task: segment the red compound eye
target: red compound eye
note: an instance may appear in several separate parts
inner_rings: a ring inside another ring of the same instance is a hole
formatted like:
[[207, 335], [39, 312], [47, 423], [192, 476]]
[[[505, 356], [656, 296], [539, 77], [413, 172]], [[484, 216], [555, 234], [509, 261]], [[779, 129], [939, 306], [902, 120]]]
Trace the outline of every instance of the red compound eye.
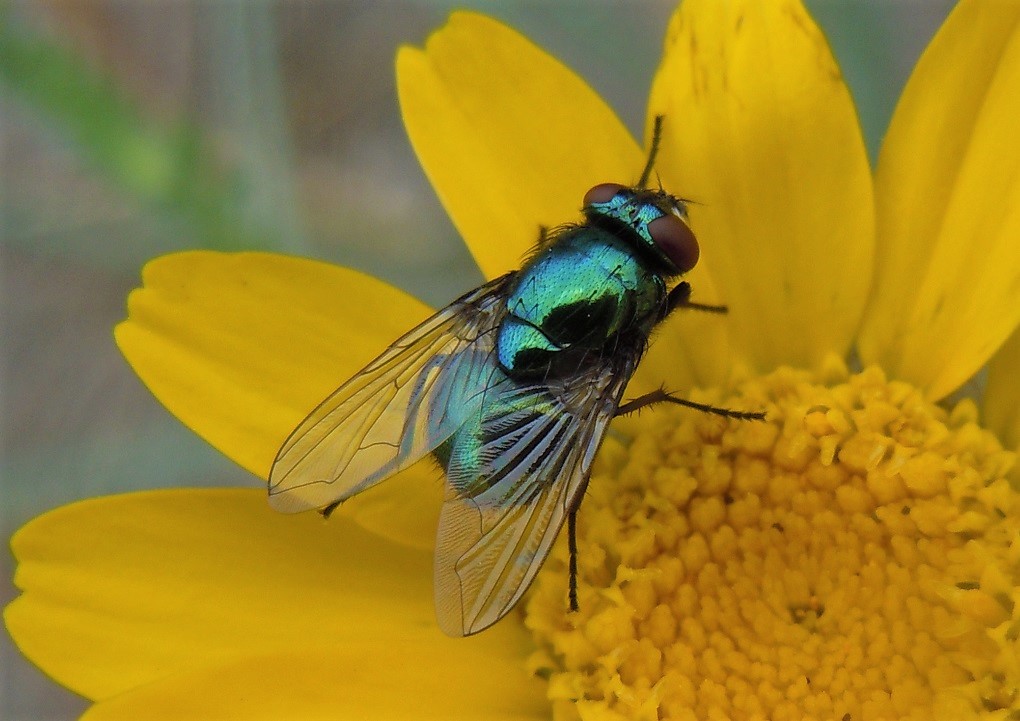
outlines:
[[685, 222], [671, 214], [656, 219], [648, 225], [649, 234], [655, 243], [674, 264], [681, 274], [687, 272], [694, 268], [698, 261], [700, 252], [697, 240], [693, 232]]
[[619, 191], [623, 190], [625, 186], [615, 183], [603, 183], [593, 187], [586, 192], [583, 199], [583, 205], [588, 206], [597, 203], [605, 203], [611, 200]]

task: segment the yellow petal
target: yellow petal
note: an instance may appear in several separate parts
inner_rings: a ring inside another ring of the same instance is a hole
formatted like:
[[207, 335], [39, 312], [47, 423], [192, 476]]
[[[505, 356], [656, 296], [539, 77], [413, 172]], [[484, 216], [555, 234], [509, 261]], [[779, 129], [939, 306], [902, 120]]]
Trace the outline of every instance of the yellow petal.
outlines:
[[[824, 37], [799, 2], [686, 0], [673, 17], [667, 34], [664, 58], [653, 84], [648, 116], [665, 115], [659, 171], [668, 190], [695, 201], [689, 211], [703, 250], [703, 262], [690, 276], [696, 291], [708, 274], [730, 312], [725, 322], [735, 358], [763, 371], [783, 363], [818, 366], [829, 352], [843, 353], [848, 349], [860, 319], [870, 278], [874, 238], [871, 178], [864, 145], [851, 97]], [[720, 358], [706, 357], [696, 365], [720, 364]]]
[[[134, 370], [158, 399], [187, 426], [242, 466], [265, 479], [275, 454], [289, 433], [319, 402], [399, 336], [429, 314], [427, 306], [377, 280], [354, 271], [309, 260], [259, 253], [228, 254], [209, 252], [189, 252], [162, 257], [145, 265], [142, 287], [129, 296], [129, 317], [115, 329], [116, 342]], [[433, 469], [424, 462], [344, 506], [343, 512], [354, 514], [370, 527], [393, 538], [423, 545], [431, 543], [441, 496]]]
[[443, 646], [411, 639], [390, 638], [361, 640], [328, 650], [240, 659], [236, 662], [175, 676], [100, 703], [84, 716], [82, 721], [179, 721], [183, 719], [241, 720], [321, 719], [332, 721], [374, 719], [506, 721], [549, 718], [549, 704], [544, 698], [544, 684], [526, 675], [521, 659], [495, 657], [455, 640]]
[[397, 83], [405, 126], [420, 161], [446, 209], [486, 276], [492, 278], [519, 266], [522, 257], [535, 244], [542, 226], [549, 228], [578, 220], [583, 195], [590, 186], [602, 182], [635, 183], [642, 169], [643, 153], [614, 113], [583, 80], [516, 32], [482, 15], [460, 11], [452, 15], [448, 24], [430, 37], [424, 50], [404, 46], [397, 57]]
[[[386, 542], [342, 519], [324, 520], [314, 514], [287, 516], [269, 511], [261, 492], [244, 490], [146, 492], [83, 502], [52, 511], [28, 524], [15, 535], [11, 544], [19, 565], [14, 582], [24, 593], [5, 609], [5, 623], [22, 652], [58, 682], [87, 697], [100, 700], [144, 684], [173, 678], [187, 671], [237, 662], [254, 655], [323, 649], [332, 653], [361, 644], [378, 644], [396, 654], [404, 643], [432, 646], [440, 656], [466, 647], [485, 655], [517, 657], [522, 654], [523, 629], [511, 620], [473, 639], [459, 640], [444, 638], [433, 620], [430, 554]], [[395, 661], [377, 672], [395, 673]], [[266, 683], [265, 672], [251, 682]]]
[[209, 252], [189, 252], [162, 257], [145, 265], [142, 287], [129, 297], [129, 318], [115, 329], [117, 343], [132, 367], [158, 399], [189, 427], [246, 469], [265, 478], [278, 447], [299, 421], [321, 400], [401, 334], [428, 315], [428, 307], [384, 283], [351, 270], [307, 260], [260, 253], [228, 254]]
[[861, 334], [860, 351], [865, 363], [879, 363], [893, 374], [926, 388], [934, 398], [945, 396], [976, 372], [1020, 323], [1020, 150], [1016, 141], [1020, 104], [1020, 3], [965, 0], [958, 5], [921, 58], [899, 102], [881, 151], [876, 180], [880, 248], [875, 291]]
[[987, 428], [997, 433], [1005, 448], [1020, 451], [1020, 330], [1017, 330], [995, 355], [990, 364], [984, 402]]

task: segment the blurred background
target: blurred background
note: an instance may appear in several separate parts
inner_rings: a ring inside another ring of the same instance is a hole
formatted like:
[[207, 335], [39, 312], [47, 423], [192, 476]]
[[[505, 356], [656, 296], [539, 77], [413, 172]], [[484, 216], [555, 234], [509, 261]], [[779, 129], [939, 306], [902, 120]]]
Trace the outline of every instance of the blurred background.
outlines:
[[[320, 258], [364, 270], [439, 306], [482, 280], [418, 167], [401, 125], [392, 64], [399, 44], [421, 44], [455, 6], [482, 10], [510, 24], [574, 68], [612, 105], [637, 137], [642, 136], [644, 105], [674, 2], [592, 0], [457, 2], [281, 0], [277, 2], [157, 0], [39, 0], [0, 4], [0, 481], [0, 535], [5, 541], [20, 525], [48, 509], [85, 497], [156, 487], [261, 484], [178, 425], [149, 395], [118, 354], [111, 335], [146, 259], [185, 248], [260, 249]], [[951, 0], [807, 0], [807, 5], [826, 32], [856, 99], [872, 161], [908, 72], [952, 5]], [[20, 656], [5, 632], [0, 632], [0, 719], [75, 719], [88, 704], [52, 683]], [[0, 552], [0, 606], [14, 598], [13, 563], [7, 548]]]

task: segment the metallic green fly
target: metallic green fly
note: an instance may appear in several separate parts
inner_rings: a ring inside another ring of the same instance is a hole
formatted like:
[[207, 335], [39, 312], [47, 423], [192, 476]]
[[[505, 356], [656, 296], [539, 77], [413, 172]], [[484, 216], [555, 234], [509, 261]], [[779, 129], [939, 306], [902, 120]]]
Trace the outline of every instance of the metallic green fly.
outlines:
[[401, 338], [314, 409], [282, 445], [270, 473], [269, 492], [272, 507], [287, 512], [317, 509], [327, 515], [343, 502], [430, 454], [445, 470], [446, 488], [437, 534], [434, 575], [436, 611], [440, 628], [450, 636], [470, 635], [489, 627], [510, 611], [529, 587], [564, 523], [568, 523], [570, 555], [569, 607], [577, 609], [575, 517], [588, 481], [592, 462], [613, 417], [657, 402], [672, 402], [731, 417], [761, 419], [763, 414], [732, 411], [690, 402], [661, 391], [621, 404], [622, 395], [648, 343], [653, 328], [677, 308], [725, 311], [691, 302], [689, 283], [669, 283], [695, 266], [700, 252], [682, 199], [646, 186], [654, 163], [662, 119], [657, 119], [648, 161], [637, 185], [599, 184], [588, 191], [583, 200], [584, 221], [542, 233], [536, 250], [523, 266], [464, 295]]

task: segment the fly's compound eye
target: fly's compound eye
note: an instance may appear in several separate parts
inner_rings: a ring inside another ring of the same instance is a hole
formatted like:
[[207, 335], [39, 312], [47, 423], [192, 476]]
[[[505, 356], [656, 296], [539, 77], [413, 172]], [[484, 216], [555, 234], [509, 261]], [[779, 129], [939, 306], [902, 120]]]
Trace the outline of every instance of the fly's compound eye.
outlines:
[[[656, 246], [674, 263], [680, 273], [685, 273], [694, 268], [698, 261], [700, 252], [697, 240], [693, 232], [684, 220], [672, 214], [659, 217], [648, 224], [648, 232]], [[605, 186], [597, 186], [588, 192], [590, 194], [599, 188]]]
[[669, 273], [685, 273], [695, 267], [699, 257], [699, 247], [693, 232], [686, 223], [684, 202], [664, 192], [624, 186], [617, 183], [603, 183], [588, 189], [583, 200], [585, 214], [590, 218], [608, 218], [634, 231], [644, 244], [655, 246], [651, 249], [669, 266]]
[[615, 183], [603, 183], [593, 187], [586, 192], [583, 199], [583, 206], [589, 206], [598, 203], [607, 203], [613, 199], [620, 191], [625, 189], [625, 186]]

